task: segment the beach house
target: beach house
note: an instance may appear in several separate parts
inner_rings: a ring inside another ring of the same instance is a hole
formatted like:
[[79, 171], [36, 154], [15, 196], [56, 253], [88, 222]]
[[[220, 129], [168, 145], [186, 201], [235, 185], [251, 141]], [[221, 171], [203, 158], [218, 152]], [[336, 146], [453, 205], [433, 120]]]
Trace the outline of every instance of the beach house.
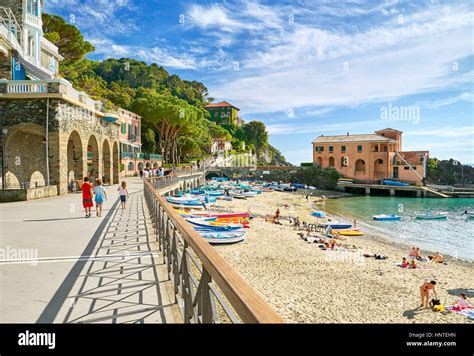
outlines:
[[312, 142], [313, 148], [313, 163], [324, 168], [332, 167], [346, 177], [368, 181], [377, 181], [383, 179], [392, 179], [409, 182], [422, 182], [426, 175], [426, 165], [429, 155], [429, 151], [402, 151], [402, 132], [391, 128], [387, 128], [371, 134], [350, 134], [330, 136], [321, 135]]

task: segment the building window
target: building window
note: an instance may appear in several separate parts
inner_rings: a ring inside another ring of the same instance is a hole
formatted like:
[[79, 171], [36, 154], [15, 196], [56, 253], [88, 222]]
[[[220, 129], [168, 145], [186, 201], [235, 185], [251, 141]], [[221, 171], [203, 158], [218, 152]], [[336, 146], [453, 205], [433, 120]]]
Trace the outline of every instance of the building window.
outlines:
[[358, 145], [357, 149], [358, 153], [361, 153], [362, 151], [362, 145]]
[[344, 153], [346, 152], [346, 146], [341, 146], [341, 152]]
[[334, 147], [333, 146], [329, 146], [329, 152], [333, 152], [334, 151]]
[[324, 151], [324, 147], [323, 146], [319, 146], [317, 147], [316, 148], [316, 152], [323, 152]]

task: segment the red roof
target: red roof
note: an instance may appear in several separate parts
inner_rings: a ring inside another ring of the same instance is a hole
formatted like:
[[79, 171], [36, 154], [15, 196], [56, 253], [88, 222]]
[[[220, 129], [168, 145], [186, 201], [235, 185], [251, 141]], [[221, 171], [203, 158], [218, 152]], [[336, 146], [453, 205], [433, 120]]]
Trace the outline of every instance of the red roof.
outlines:
[[225, 107], [231, 107], [235, 108], [235, 109], [240, 111], [240, 109], [229, 103], [225, 101], [221, 101], [223, 102], [208, 104], [210, 105], [205, 106], [205, 108]]

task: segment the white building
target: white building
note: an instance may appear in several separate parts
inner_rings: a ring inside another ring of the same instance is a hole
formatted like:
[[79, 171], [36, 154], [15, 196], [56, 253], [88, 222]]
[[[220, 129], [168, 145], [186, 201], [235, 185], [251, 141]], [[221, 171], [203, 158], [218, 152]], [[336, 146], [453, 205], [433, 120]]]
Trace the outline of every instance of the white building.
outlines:
[[59, 62], [64, 59], [58, 52], [58, 48], [43, 36], [42, 24], [42, 13], [44, 0], [0, 0], [0, 79], [13, 80], [24, 80], [28, 79], [45, 80], [57, 78], [59, 69]]

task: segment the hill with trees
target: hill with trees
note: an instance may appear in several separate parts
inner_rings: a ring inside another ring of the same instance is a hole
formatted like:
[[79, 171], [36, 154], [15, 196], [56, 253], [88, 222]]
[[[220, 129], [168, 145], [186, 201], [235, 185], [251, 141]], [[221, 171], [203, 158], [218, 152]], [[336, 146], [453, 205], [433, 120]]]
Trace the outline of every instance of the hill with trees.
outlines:
[[288, 165], [282, 154], [268, 143], [268, 133], [263, 122], [252, 121], [241, 126], [220, 126], [209, 120], [209, 114], [204, 107], [213, 101], [205, 85], [197, 81], [188, 81], [170, 73], [164, 68], [155, 63], [149, 64], [129, 58], [111, 59], [96, 61], [88, 59], [86, 55], [94, 51], [94, 46], [85, 40], [78, 28], [68, 23], [60, 16], [43, 14], [43, 24], [44, 36], [58, 47], [60, 53], [65, 59], [61, 64], [60, 75], [71, 82], [74, 87], [89, 94], [93, 99], [102, 101], [106, 109], [120, 107], [133, 111], [142, 116], [142, 138], [144, 152], [162, 154], [166, 162], [176, 164], [209, 155], [213, 139], [224, 139], [232, 141], [235, 152], [253, 151], [257, 153], [260, 164]]

